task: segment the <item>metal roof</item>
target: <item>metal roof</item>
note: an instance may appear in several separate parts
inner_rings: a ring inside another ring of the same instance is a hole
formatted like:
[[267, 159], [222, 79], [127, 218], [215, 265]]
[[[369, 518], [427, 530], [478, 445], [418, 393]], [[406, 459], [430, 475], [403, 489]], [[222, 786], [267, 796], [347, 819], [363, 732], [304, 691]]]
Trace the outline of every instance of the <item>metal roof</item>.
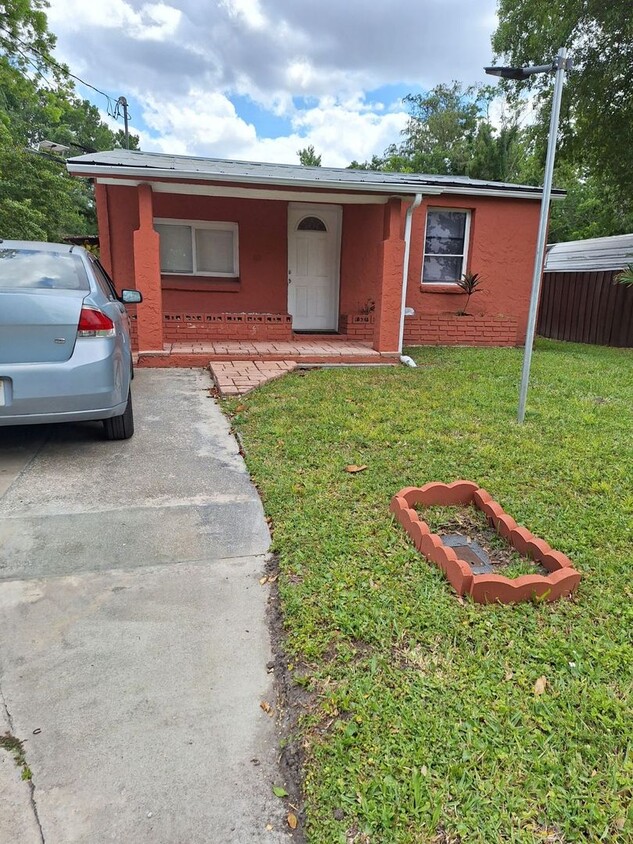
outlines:
[[[106, 152], [91, 153], [67, 159], [68, 171], [75, 175], [130, 176], [249, 183], [412, 195], [426, 190], [430, 193], [453, 193], [501, 195], [541, 198], [541, 187], [472, 179], [458, 176], [432, 175], [318, 167], [238, 161], [118, 149]], [[552, 195], [565, 196], [565, 191], [554, 190]]]
[[615, 236], [572, 241], [559, 243], [548, 246], [544, 267], [544, 272], [572, 272], [621, 270], [628, 264], [633, 262], [633, 234]]

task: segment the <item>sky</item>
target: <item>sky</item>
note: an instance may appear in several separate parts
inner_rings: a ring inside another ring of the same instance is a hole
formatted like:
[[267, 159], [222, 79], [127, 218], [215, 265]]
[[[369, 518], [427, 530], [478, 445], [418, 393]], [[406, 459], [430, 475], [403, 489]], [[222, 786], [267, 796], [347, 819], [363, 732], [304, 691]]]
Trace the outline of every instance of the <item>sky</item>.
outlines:
[[[466, 84], [487, 81], [482, 69], [492, 58], [490, 39], [496, 24], [496, 0], [275, 0], [76, 0], [50, 0], [49, 28], [57, 37], [56, 58], [68, 64], [71, 71], [112, 96], [129, 99], [132, 131], [139, 135], [142, 150], [248, 160], [298, 164], [298, 150], [313, 144], [324, 166], [345, 167], [353, 160], [365, 161], [398, 140], [408, 117], [401, 98], [456, 79]], [[78, 85], [80, 92], [106, 113], [106, 99]]]

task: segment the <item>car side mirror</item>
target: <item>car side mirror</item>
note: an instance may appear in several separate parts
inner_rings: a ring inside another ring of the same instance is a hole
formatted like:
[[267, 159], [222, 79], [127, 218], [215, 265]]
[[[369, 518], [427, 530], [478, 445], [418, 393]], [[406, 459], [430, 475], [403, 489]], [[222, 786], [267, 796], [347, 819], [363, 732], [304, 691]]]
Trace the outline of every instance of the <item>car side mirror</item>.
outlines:
[[127, 289], [121, 290], [120, 301], [125, 304], [137, 304], [142, 302], [143, 298], [141, 292], [137, 290]]

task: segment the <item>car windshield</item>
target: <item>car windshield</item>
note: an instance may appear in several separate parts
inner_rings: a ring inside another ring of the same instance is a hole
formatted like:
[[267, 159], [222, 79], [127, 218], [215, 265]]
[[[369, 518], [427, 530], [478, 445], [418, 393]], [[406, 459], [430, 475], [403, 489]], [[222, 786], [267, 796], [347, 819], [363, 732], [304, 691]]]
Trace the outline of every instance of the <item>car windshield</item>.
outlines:
[[89, 282], [81, 258], [68, 252], [49, 251], [9, 248], [0, 248], [0, 289], [34, 289], [89, 290]]

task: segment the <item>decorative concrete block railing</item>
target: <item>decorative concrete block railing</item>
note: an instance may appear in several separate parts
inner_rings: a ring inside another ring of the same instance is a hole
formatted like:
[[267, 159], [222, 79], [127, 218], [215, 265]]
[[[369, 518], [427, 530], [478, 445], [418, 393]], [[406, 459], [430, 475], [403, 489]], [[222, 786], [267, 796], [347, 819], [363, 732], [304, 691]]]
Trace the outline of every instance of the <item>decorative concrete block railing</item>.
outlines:
[[350, 313], [341, 315], [339, 321], [339, 331], [350, 339], [359, 341], [372, 342], [374, 337], [375, 319], [374, 314]]
[[163, 314], [164, 340], [169, 343], [186, 342], [211, 342], [241, 340], [288, 341], [292, 339], [292, 318], [287, 314], [261, 313], [206, 313], [178, 311]]
[[[476, 603], [514, 603], [538, 599], [552, 601], [571, 594], [577, 589], [581, 575], [574, 568], [568, 557], [550, 547], [547, 542], [536, 537], [524, 527], [519, 526], [486, 491], [472, 482], [461, 480], [450, 484], [430, 483], [424, 486], [404, 488], [392, 498], [390, 509], [422, 555], [440, 568], [459, 596], [470, 595]], [[454, 550], [443, 543], [441, 536], [433, 533], [417, 512], [416, 505], [425, 507], [436, 506], [463, 506], [473, 505], [485, 514], [489, 523], [519, 554], [530, 557], [547, 571], [548, 575], [530, 574], [511, 579], [495, 574], [474, 574], [469, 564], [459, 558]]]

